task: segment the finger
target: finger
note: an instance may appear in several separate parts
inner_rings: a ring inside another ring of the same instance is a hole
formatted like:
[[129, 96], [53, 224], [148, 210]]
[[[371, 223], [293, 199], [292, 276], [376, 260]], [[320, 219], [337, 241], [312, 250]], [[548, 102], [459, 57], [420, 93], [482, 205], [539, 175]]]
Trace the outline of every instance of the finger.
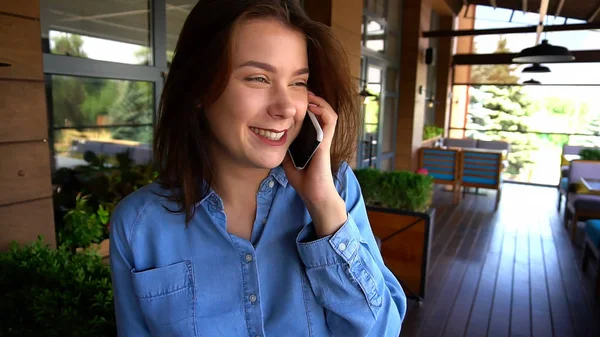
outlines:
[[308, 97], [308, 102], [311, 103], [316, 104], [317, 106], [329, 108], [332, 110], [334, 110], [333, 109], [329, 103], [323, 98], [315, 95], [311, 92], [309, 92]]
[[331, 109], [326, 107], [318, 106], [311, 104], [309, 104], [309, 111], [316, 115], [314, 116], [320, 117], [321, 120], [323, 125], [321, 126], [324, 128], [332, 124], [334, 128], [338, 117], [336, 113]]

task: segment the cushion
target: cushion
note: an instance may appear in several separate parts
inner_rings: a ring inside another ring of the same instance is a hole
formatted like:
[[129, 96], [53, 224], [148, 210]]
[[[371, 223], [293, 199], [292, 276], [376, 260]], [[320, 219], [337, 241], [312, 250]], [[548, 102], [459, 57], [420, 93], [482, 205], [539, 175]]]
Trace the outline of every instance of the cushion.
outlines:
[[600, 248], [600, 219], [587, 220], [585, 228], [585, 232], [587, 236], [595, 246], [595, 247]]
[[568, 191], [568, 177], [565, 177], [561, 178], [559, 186], [562, 191]]
[[493, 186], [495, 186], [497, 182], [497, 180], [493, 178], [489, 178], [473, 176], [463, 176], [462, 181], [466, 183], [481, 184]]
[[600, 214], [600, 195], [586, 194], [570, 194], [568, 198], [568, 203], [570, 208], [574, 210], [578, 210], [595, 211]]

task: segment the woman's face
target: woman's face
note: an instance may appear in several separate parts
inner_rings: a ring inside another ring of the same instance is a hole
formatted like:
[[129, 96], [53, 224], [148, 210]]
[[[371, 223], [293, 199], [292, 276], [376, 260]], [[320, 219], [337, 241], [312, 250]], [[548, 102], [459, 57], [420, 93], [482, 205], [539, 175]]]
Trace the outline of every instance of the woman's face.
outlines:
[[224, 92], [215, 102], [206, 108], [208, 122], [215, 139], [210, 152], [211, 160], [219, 160], [243, 167], [271, 169], [280, 165], [292, 140], [297, 136], [307, 109], [307, 95], [308, 65], [306, 41], [302, 33], [288, 28], [274, 20], [263, 19], [249, 21], [239, 25], [232, 36], [231, 74]]

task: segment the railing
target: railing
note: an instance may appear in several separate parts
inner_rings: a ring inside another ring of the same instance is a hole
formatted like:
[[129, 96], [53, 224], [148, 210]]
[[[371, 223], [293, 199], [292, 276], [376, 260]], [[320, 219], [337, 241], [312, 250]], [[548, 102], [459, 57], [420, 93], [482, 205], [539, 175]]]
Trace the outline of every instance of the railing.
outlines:
[[511, 143], [511, 150], [508, 155], [509, 165], [504, 172], [504, 179], [510, 181], [555, 186], [559, 183], [560, 171], [562, 146], [566, 144], [573, 145], [600, 146], [600, 135], [576, 133], [529, 131], [516, 130], [512, 131], [465, 128], [450, 128], [449, 138], [471, 138], [491, 140], [503, 140]]

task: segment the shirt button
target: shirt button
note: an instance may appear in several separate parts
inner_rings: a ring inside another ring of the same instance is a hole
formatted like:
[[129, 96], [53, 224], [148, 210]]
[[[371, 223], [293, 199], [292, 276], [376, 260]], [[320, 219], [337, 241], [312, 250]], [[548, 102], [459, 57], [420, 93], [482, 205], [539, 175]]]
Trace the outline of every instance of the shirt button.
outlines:
[[340, 243], [338, 247], [340, 251], [345, 251], [347, 247], [345, 243]]
[[245, 257], [245, 259], [247, 262], [251, 262], [253, 260], [253, 256], [251, 254], [247, 254]]
[[253, 303], [257, 301], [257, 296], [253, 294], [249, 296], [249, 300]]
[[271, 180], [268, 184], [269, 188], [273, 188], [275, 184], [275, 182]]

